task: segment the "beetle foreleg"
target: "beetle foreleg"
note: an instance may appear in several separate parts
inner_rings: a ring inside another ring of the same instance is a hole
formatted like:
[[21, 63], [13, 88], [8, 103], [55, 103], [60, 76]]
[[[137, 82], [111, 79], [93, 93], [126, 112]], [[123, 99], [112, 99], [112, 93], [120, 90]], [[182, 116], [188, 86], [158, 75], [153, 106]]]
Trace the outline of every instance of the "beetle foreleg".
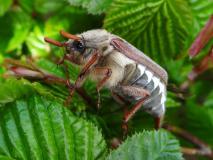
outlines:
[[75, 83], [75, 87], [78, 88], [81, 86], [81, 82], [84, 80], [85, 76], [86, 75], [87, 75], [92, 66], [97, 62], [100, 56], [99, 55], [97, 51], [90, 59], [86, 65], [84, 66], [79, 75]]
[[76, 88], [80, 88], [87, 75], [88, 75], [91, 68], [98, 60], [100, 56], [99, 55], [97, 51], [96, 52], [93, 56], [92, 56], [88, 62], [83, 68], [78, 76], [77, 80], [76, 80], [73, 88], [71, 89], [70, 90], [70, 97], [69, 95], [70, 99], [71, 99], [73, 95]]

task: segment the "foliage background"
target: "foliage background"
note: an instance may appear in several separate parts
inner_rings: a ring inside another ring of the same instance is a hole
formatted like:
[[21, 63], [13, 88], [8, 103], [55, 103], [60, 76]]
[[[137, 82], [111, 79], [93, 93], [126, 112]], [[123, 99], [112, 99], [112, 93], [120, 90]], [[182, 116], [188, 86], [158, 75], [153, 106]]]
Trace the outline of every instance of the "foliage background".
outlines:
[[[193, 148], [192, 144], [179, 137], [173, 138], [166, 130], [157, 132], [153, 131], [153, 118], [146, 113], [140, 112], [130, 121], [130, 136], [121, 147], [111, 153], [110, 148], [111, 139], [122, 135], [121, 127], [122, 109], [111, 97], [109, 91], [105, 90], [101, 91], [101, 109], [97, 112], [95, 105], [87, 103], [76, 93], [69, 108], [64, 110], [63, 103], [68, 93], [64, 86], [48, 84], [41, 82], [31, 82], [23, 79], [3, 78], [7, 71], [3, 65], [6, 58], [19, 59], [21, 64], [29, 65], [25, 60], [30, 57], [38, 67], [58, 77], [64, 77], [64, 68], [54, 65], [63, 54], [63, 50], [45, 43], [43, 39], [46, 36], [64, 41], [59, 35], [59, 31], [63, 29], [73, 34], [96, 28], [104, 28], [124, 38], [148, 55], [166, 69], [169, 75], [169, 81], [167, 101], [167, 111], [164, 122], [184, 129], [204, 141], [212, 148], [213, 144], [213, 84], [212, 63], [208, 66], [206, 70], [190, 81], [188, 77], [193, 70], [194, 66], [199, 65], [207, 55], [213, 43], [212, 38], [196, 57], [189, 59], [189, 49], [196, 37], [213, 13], [213, 0], [109, 0], [72, 0], [62, 1], [54, 0], [50, 1], [34, 0], [0, 0], [0, 71], [1, 75], [0, 86], [0, 158], [5, 159], [101, 159], [122, 159], [134, 156], [138, 159], [166, 159], [181, 159], [179, 145]], [[88, 80], [83, 87], [95, 103], [97, 99], [94, 83]], [[80, 69], [68, 63], [72, 83]], [[135, 141], [141, 150], [124, 151], [134, 148]], [[195, 155], [196, 159], [206, 159], [206, 157]], [[185, 84], [188, 84], [184, 92], [180, 91]], [[184, 157], [190, 159], [191, 155]]]

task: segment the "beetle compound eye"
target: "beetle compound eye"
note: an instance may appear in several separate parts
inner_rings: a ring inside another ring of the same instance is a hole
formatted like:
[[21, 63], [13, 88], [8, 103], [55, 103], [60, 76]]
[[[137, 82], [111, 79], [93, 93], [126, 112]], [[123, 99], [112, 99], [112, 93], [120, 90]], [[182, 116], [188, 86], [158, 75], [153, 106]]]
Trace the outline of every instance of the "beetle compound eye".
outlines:
[[80, 41], [74, 41], [72, 45], [73, 45], [73, 48], [81, 53], [83, 53], [85, 49], [85, 45]]

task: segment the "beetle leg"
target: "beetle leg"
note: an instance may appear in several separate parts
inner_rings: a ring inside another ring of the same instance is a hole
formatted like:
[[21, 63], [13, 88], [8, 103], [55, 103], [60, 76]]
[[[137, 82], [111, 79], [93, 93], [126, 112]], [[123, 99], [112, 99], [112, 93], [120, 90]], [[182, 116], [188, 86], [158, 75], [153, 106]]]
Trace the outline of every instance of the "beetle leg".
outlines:
[[87, 74], [88, 76], [88, 73], [91, 67], [97, 62], [99, 58], [99, 54], [96, 52], [91, 58], [88, 62], [86, 65], [85, 63], [85, 65], [81, 71], [75, 83], [76, 88], [79, 88], [80, 87], [82, 83], [81, 83], [84, 79]]
[[147, 98], [147, 97], [151, 96], [150, 95], [149, 91], [146, 90], [141, 87], [129, 86], [121, 86], [121, 89], [125, 92], [129, 94], [130, 96], [143, 97], [130, 109], [132, 110], [125, 110], [123, 119], [122, 128], [124, 131], [124, 135], [125, 137], [128, 131], [128, 125], [127, 123], [134, 115], [142, 106], [142, 105]]
[[98, 52], [96, 50], [96, 52], [85, 65], [81, 71], [79, 75], [77, 80], [80, 80], [81, 79], [81, 75], [82, 76], [87, 73], [87, 72], [91, 67], [92, 66], [96, 63], [99, 58], [100, 57]]
[[121, 105], [124, 105], [128, 103], [128, 104], [130, 104], [123, 99], [125, 98], [123, 98], [116, 93], [112, 91], [111, 90], [111, 94], [115, 101]]
[[162, 123], [164, 116], [160, 116], [162, 117], [158, 117], [154, 118], [155, 124], [155, 129], [157, 130], [161, 128]]
[[125, 124], [126, 123], [134, 116], [134, 115], [142, 106], [142, 105], [149, 95], [148, 95], [144, 97], [139, 100], [131, 109], [132, 110], [127, 111], [124, 116], [124, 120], [123, 118]]
[[98, 93], [98, 97], [97, 108], [100, 108], [100, 92], [99, 92], [107, 81], [111, 76], [112, 72], [110, 68], [104, 67], [96, 67], [95, 69], [94, 67], [94, 71], [93, 69], [94, 74], [99, 75], [104, 77], [98, 82], [96, 89]]
[[104, 85], [111, 76], [112, 72], [110, 68], [104, 67], [98, 67], [94, 68], [94, 70], [95, 74], [100, 75], [102, 76], [103, 74], [103, 77], [98, 83], [96, 88], [99, 92], [101, 90]]
[[64, 64], [65, 58], [65, 56], [64, 56], [56, 63], [57, 65], [58, 66], [62, 64]]
[[[128, 111], [128, 106], [131, 104], [129, 102], [125, 101], [125, 99], [120, 96], [116, 93], [112, 91], [111, 92], [112, 97], [115, 99], [116, 103], [117, 102], [124, 107], [121, 108], [123, 108], [124, 116]], [[122, 128], [123, 129], [123, 133], [124, 139], [127, 134], [128, 132], [128, 127], [127, 123], [124, 123], [123, 121], [121, 129]]]
[[75, 86], [70, 83], [70, 78], [69, 74], [68, 67], [67, 65], [63, 63], [64, 68], [65, 72], [65, 78], [66, 76], [65, 83], [69, 90], [69, 94], [66, 99], [64, 103], [65, 106], [68, 106], [70, 104], [72, 97], [72, 95], [70, 94], [74, 87]]
[[73, 95], [76, 88], [80, 88], [87, 75], [88, 75], [91, 68], [98, 60], [99, 58], [100, 57], [98, 52], [96, 52], [90, 59], [88, 62], [83, 68], [78, 76], [76, 81], [75, 82], [74, 86], [70, 91], [70, 97], [72, 98]]

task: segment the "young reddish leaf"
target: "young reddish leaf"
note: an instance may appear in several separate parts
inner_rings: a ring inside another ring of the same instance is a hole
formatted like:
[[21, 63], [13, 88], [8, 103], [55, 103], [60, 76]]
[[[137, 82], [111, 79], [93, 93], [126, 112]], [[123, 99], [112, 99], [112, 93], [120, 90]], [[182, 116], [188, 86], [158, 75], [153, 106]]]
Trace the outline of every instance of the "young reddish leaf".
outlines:
[[193, 57], [197, 55], [201, 50], [208, 42], [212, 37], [213, 39], [213, 15], [212, 15], [207, 23], [201, 31], [191, 46], [189, 50], [189, 53], [190, 57]]

